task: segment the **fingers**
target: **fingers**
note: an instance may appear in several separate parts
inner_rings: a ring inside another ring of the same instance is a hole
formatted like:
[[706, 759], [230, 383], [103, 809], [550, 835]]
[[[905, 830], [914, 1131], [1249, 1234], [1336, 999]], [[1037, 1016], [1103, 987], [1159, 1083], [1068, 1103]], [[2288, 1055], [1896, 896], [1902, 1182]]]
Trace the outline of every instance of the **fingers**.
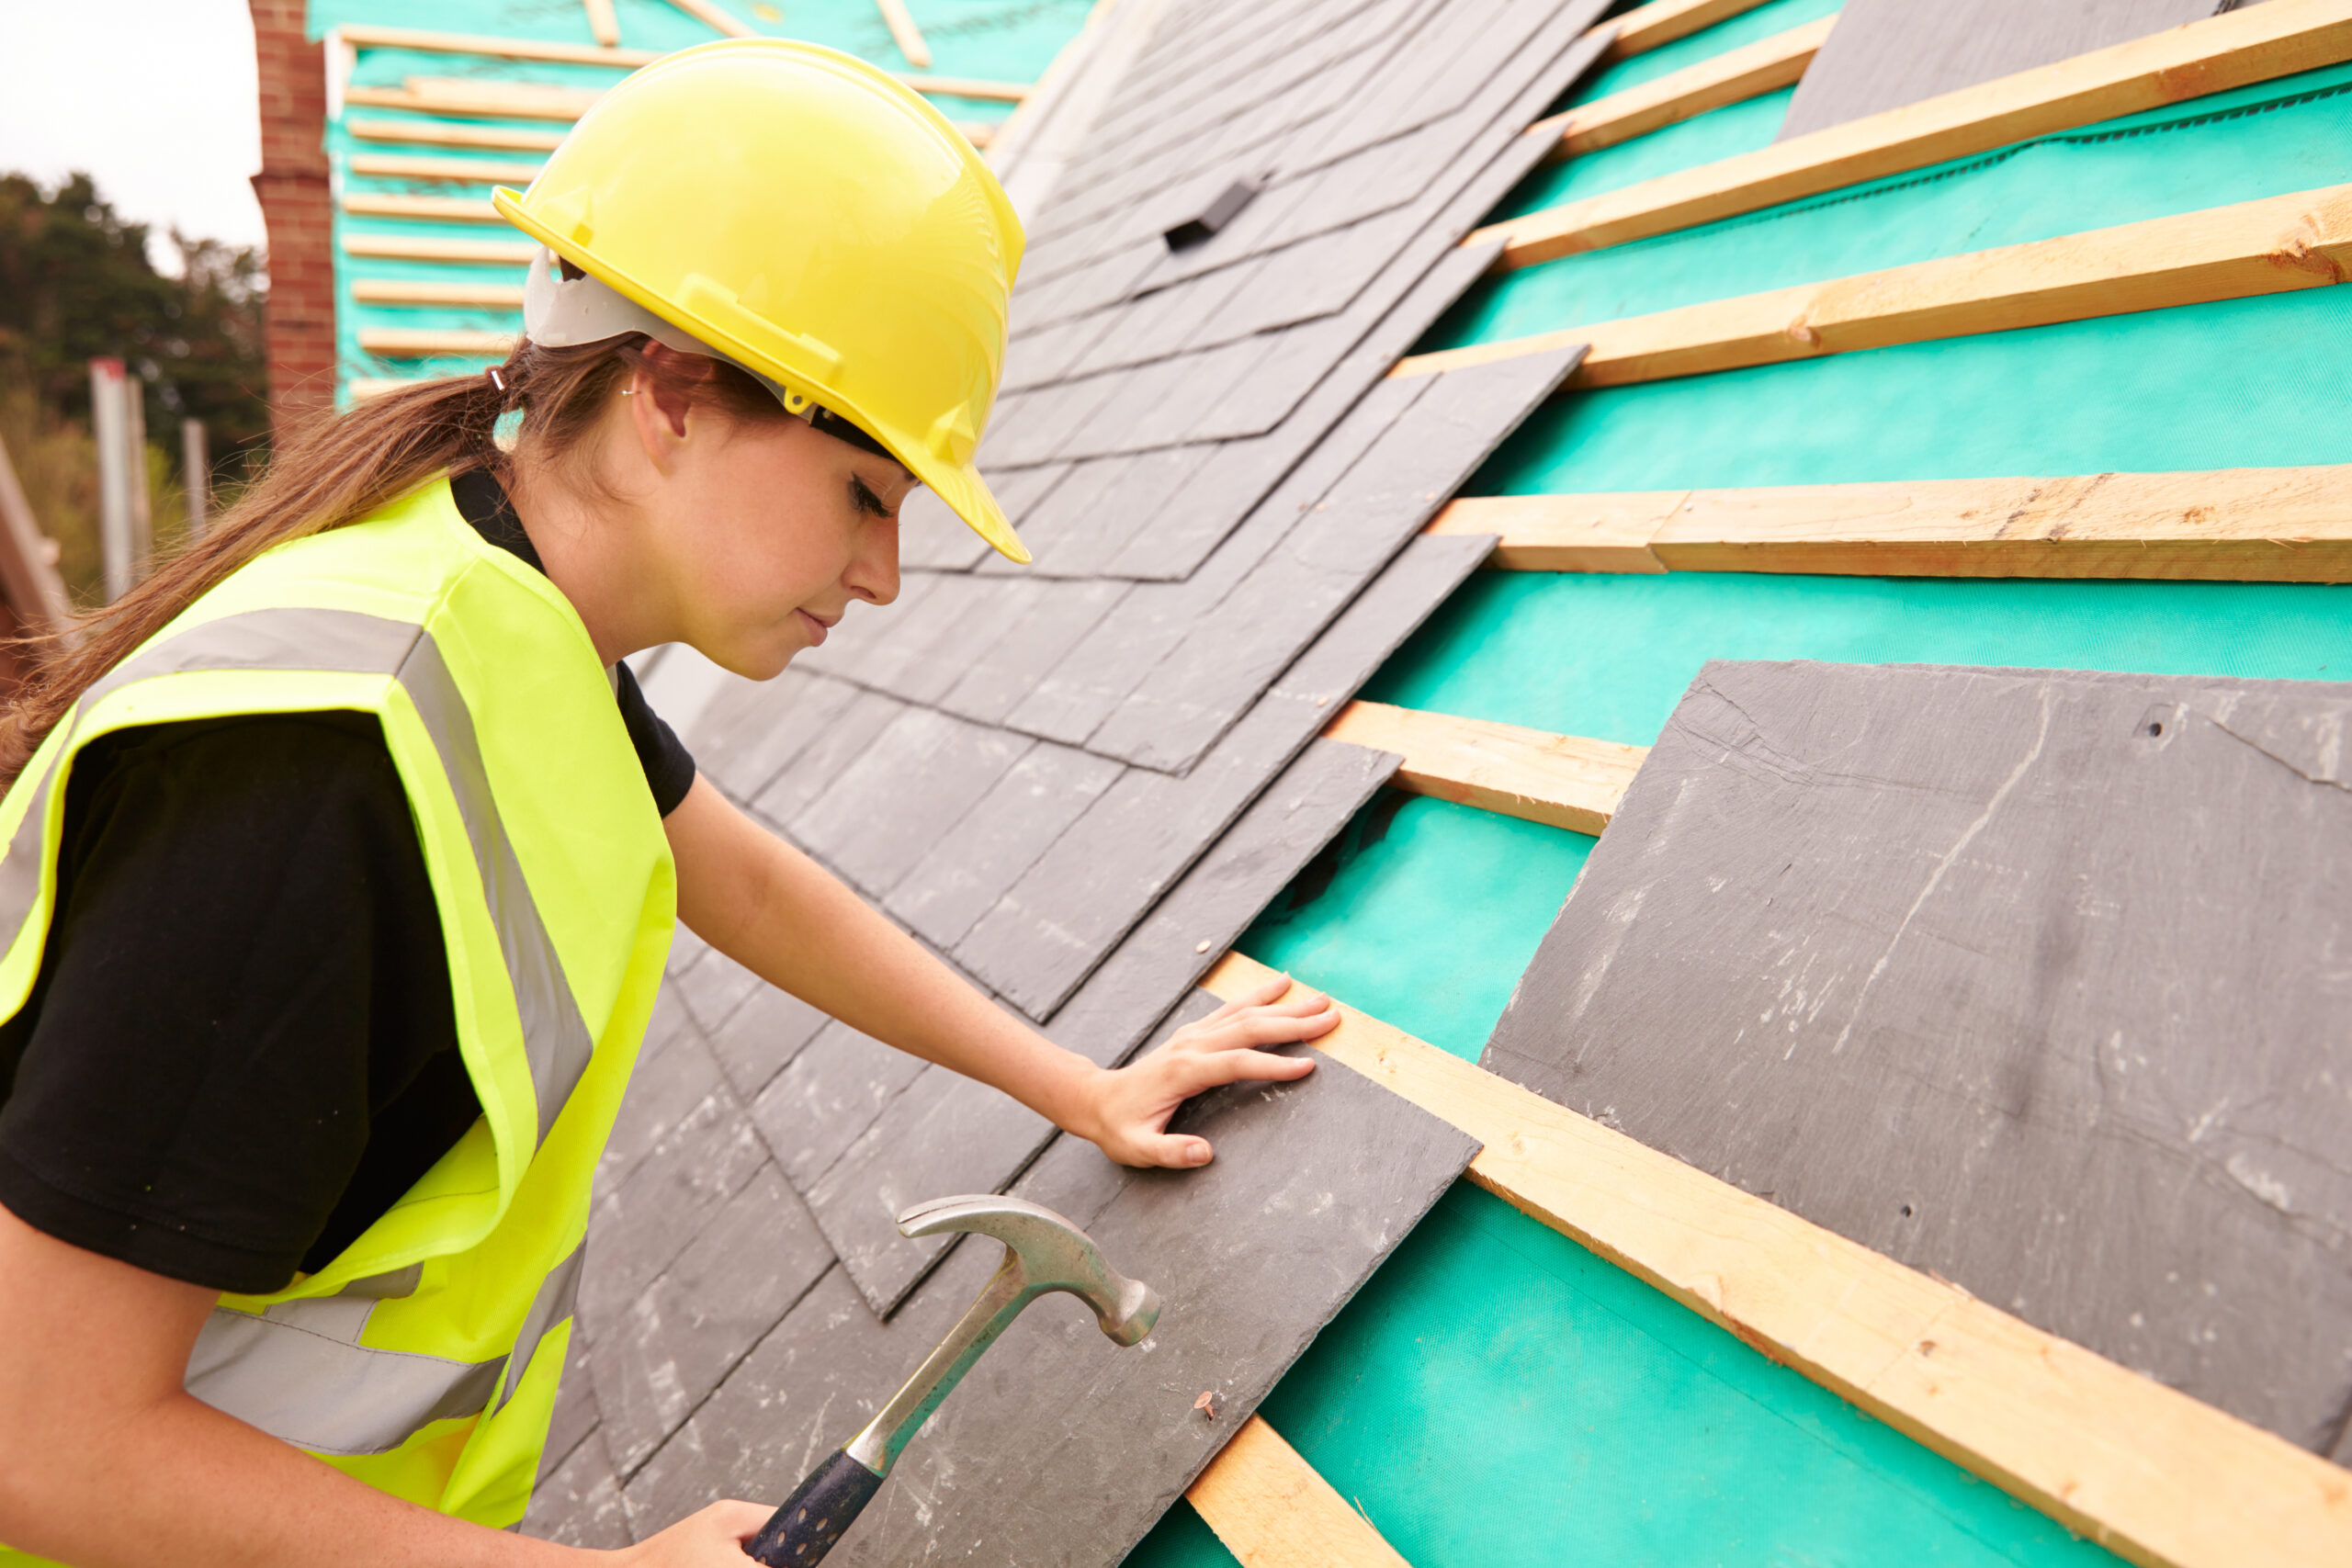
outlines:
[[1195, 1094], [1217, 1086], [1241, 1080], [1285, 1081], [1303, 1077], [1315, 1070], [1316, 1063], [1312, 1055], [1291, 1056], [1254, 1050], [1225, 1052], [1216, 1055], [1196, 1058], [1190, 1077], [1199, 1086], [1191, 1091]]
[[1223, 1053], [1239, 1049], [1314, 1040], [1327, 1033], [1340, 1022], [1341, 1015], [1326, 1005], [1321, 1010], [1303, 1015], [1261, 1012], [1232, 1020], [1212, 1032], [1205, 1032], [1192, 1043], [1199, 1052]]
[[1276, 975], [1232, 999], [1226, 1002], [1194, 1024], [1195, 1028], [1216, 1024], [1249, 1009], [1268, 1005], [1276, 1001], [1292, 988], [1294, 983], [1288, 975]]

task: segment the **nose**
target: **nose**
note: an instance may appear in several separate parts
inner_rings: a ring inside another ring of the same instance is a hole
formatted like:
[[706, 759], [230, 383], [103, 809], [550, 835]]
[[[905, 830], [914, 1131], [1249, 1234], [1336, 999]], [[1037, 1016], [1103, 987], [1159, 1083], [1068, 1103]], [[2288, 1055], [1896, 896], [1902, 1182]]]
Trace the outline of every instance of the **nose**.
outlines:
[[896, 517], [868, 519], [863, 530], [858, 548], [844, 576], [844, 585], [853, 593], [880, 606], [888, 604], [898, 597], [900, 585], [899, 557], [899, 525]]

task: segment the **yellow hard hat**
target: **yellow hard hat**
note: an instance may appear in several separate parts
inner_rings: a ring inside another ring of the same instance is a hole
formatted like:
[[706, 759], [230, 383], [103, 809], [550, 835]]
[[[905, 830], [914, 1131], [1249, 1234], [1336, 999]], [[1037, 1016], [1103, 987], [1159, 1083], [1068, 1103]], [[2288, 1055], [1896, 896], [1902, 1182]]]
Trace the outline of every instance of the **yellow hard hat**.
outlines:
[[995, 548], [1016, 562], [1031, 558], [972, 462], [1001, 376], [1010, 292], [1023, 254], [1024, 231], [996, 178], [949, 121], [906, 85], [851, 55], [798, 41], [733, 38], [666, 55], [624, 80], [585, 114], [524, 194], [496, 188], [492, 201], [510, 222], [617, 293], [777, 385], [794, 413], [817, 404], [867, 432]]

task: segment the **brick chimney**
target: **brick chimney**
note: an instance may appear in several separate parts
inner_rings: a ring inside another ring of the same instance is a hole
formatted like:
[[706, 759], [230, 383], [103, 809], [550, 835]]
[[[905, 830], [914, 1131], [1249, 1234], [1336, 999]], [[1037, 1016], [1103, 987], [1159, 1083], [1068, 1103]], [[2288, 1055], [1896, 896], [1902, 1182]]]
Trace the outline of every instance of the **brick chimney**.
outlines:
[[274, 435], [282, 440], [310, 414], [333, 404], [336, 355], [331, 187], [323, 146], [326, 97], [322, 46], [304, 39], [304, 0], [249, 0], [257, 52], [262, 168], [252, 179], [266, 223], [269, 280], [266, 343]]

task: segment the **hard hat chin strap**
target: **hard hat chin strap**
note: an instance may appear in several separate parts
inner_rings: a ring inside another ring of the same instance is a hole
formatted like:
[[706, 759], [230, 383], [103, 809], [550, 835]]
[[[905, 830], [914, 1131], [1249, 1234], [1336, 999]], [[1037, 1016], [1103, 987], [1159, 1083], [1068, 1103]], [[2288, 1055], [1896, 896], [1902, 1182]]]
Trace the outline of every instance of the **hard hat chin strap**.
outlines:
[[541, 245], [535, 250], [526, 278], [524, 299], [525, 333], [529, 341], [549, 347], [582, 346], [639, 333], [673, 349], [716, 359], [742, 370], [768, 389], [785, 410], [818, 430], [874, 454], [898, 460], [883, 444], [861, 427], [805, 397], [790, 393], [781, 383], [687, 333], [630, 299]]

